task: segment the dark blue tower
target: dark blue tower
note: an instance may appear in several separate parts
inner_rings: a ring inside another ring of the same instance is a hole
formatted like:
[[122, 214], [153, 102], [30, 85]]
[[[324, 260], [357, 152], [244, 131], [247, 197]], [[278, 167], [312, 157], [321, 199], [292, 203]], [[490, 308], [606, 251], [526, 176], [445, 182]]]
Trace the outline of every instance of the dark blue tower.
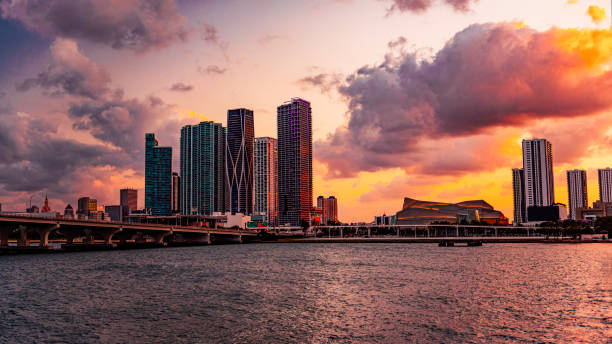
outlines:
[[254, 116], [252, 110], [242, 108], [228, 111], [227, 121], [226, 148], [226, 209], [233, 214], [237, 213], [252, 214], [253, 208], [253, 166], [254, 124]]
[[153, 133], [147, 133], [145, 136], [145, 208], [150, 209], [153, 216], [171, 216], [172, 177], [172, 147], [158, 147], [158, 142]]

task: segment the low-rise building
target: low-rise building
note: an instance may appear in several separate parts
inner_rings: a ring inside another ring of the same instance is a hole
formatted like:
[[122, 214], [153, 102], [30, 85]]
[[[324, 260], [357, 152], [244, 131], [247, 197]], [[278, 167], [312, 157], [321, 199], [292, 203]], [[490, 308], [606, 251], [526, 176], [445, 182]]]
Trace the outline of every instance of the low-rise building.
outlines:
[[381, 225], [379, 226], [388, 225], [393, 225], [397, 224], [397, 217], [398, 216], [394, 215], [389, 216], [385, 214], [384, 214], [380, 216], [375, 216], [373, 224], [377, 225]]
[[612, 202], [603, 202], [599, 200], [594, 202], [592, 208], [577, 208], [576, 212], [576, 216], [578, 220], [584, 220], [595, 221], [599, 217], [612, 216]]

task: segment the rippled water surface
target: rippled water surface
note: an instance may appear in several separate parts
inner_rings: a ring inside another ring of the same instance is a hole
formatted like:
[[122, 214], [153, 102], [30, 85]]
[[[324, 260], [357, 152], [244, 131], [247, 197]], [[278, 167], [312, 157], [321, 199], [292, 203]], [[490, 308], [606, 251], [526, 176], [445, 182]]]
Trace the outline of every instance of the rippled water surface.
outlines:
[[0, 257], [0, 343], [403, 343], [513, 343], [612, 343], [612, 244], [561, 245], [503, 244], [469, 248], [444, 248], [423, 244], [251, 244], [238, 245]]

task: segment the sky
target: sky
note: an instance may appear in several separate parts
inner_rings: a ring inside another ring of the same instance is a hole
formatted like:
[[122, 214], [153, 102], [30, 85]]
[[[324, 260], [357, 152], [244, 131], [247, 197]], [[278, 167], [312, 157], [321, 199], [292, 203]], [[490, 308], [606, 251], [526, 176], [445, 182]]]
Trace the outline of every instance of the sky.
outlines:
[[82, 196], [97, 198], [100, 205], [118, 204], [120, 187], [139, 188], [139, 206], [144, 204], [144, 132], [156, 132], [161, 146], [173, 146], [173, 169], [178, 172], [180, 127], [208, 119], [225, 124], [228, 109], [242, 107], [255, 110], [255, 135], [276, 137], [276, 107], [295, 96], [311, 100], [313, 112], [314, 195], [337, 196], [340, 221], [371, 221], [375, 215], [400, 211], [404, 197], [445, 202], [484, 199], [512, 219], [511, 168], [522, 166], [521, 139], [546, 137], [553, 145], [556, 202], [567, 203], [566, 169], [587, 169], [589, 202], [598, 200], [597, 169], [612, 166], [612, 95], [610, 2], [595, 0], [307, 0], [301, 1], [239, 0], [0, 0], [0, 145], [0, 202], [3, 210], [24, 210], [29, 201], [40, 206], [46, 194], [52, 208], [59, 211]]

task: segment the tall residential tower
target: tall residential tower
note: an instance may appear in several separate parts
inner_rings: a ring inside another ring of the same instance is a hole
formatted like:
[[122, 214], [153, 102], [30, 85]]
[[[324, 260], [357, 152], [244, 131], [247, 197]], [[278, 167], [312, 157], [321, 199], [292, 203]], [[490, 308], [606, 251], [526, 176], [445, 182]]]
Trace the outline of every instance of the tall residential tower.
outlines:
[[612, 168], [607, 168], [603, 169], [599, 169], [598, 172], [599, 189], [600, 199], [603, 202], [612, 202]]
[[523, 167], [525, 192], [524, 193], [526, 210], [532, 206], [551, 206], [555, 203], [554, 188], [552, 145], [545, 139], [534, 139], [530, 140], [523, 140], [522, 144], [523, 160]]
[[277, 225], [277, 207], [278, 203], [277, 180], [277, 168], [278, 146], [276, 139], [267, 137], [255, 138], [254, 151], [254, 207], [253, 212], [256, 214], [261, 214], [265, 216], [265, 221], [270, 225]]
[[233, 214], [238, 213], [249, 215], [253, 212], [253, 155], [254, 133], [254, 119], [252, 110], [242, 108], [240, 109], [228, 110], [227, 120], [226, 149], [226, 210]]
[[587, 176], [586, 171], [582, 170], [568, 170], [567, 173], [568, 195], [570, 218], [577, 221], [577, 208], [588, 208], [587, 181]]
[[521, 168], [513, 168], [512, 171], [513, 198], [514, 204], [514, 215], [513, 224], [515, 225], [521, 223], [526, 222], [526, 212], [524, 192], [525, 192], [524, 179], [524, 170]]
[[309, 102], [300, 98], [293, 98], [292, 100], [281, 105], [277, 109], [278, 153], [278, 187], [279, 225], [289, 224], [295, 226], [300, 225], [302, 221], [309, 222], [313, 201], [312, 146], [312, 129], [311, 106]]
[[223, 212], [225, 207], [225, 129], [221, 124], [212, 122], [202, 122], [197, 125], [188, 125], [181, 128], [180, 151], [180, 213], [186, 215], [196, 214], [205, 215], [210, 215], [214, 212]]
[[171, 195], [172, 173], [172, 147], [159, 147], [158, 142], [153, 133], [147, 133], [145, 136], [145, 208], [150, 209], [153, 216], [167, 216], [171, 215]]

